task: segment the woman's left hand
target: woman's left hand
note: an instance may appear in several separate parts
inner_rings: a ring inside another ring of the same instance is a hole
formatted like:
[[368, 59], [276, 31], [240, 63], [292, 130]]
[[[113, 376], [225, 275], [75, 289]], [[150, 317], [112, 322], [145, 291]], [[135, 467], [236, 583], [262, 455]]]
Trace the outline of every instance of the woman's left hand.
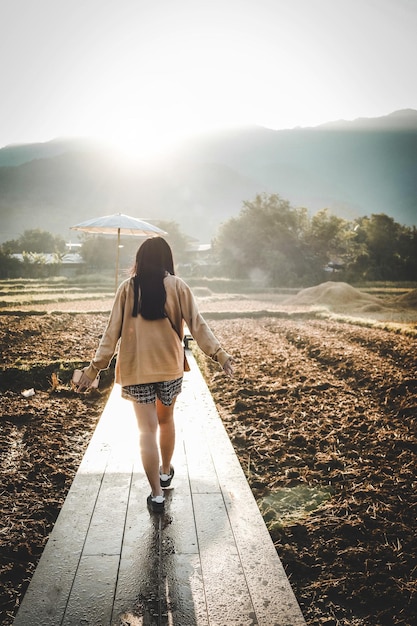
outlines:
[[230, 377], [233, 377], [234, 371], [233, 365], [233, 361], [231, 357], [224, 363], [223, 368], [224, 372]]

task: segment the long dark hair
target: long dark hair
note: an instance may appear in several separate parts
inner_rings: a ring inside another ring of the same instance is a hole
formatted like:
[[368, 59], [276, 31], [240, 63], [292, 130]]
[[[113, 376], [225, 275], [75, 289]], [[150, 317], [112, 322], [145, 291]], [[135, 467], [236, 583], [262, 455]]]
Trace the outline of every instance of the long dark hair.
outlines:
[[160, 237], [146, 239], [139, 248], [136, 255], [136, 261], [132, 273], [134, 285], [134, 304], [132, 314], [136, 318], [139, 312], [144, 319], [151, 320], [161, 319], [166, 317], [165, 309], [166, 297], [166, 292], [163, 281], [166, 273], [174, 274], [174, 268], [172, 252], [170, 247], [166, 240]]

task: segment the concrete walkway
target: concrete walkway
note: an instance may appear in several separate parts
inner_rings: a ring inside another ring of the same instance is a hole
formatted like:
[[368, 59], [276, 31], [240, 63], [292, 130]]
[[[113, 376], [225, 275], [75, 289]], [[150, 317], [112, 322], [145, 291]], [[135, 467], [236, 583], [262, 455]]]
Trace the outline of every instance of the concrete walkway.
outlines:
[[119, 386], [115, 386], [96, 429], [14, 622], [14, 626], [133, 626], [152, 625], [207, 626], [303, 626], [305, 622], [252, 494], [210, 394], [192, 355], [187, 353], [192, 370], [185, 375], [183, 391], [178, 400], [176, 409], [177, 441], [174, 459], [175, 475], [172, 489], [166, 492], [166, 512], [160, 516], [149, 514], [145, 500], [150, 491], [139, 460], [136, 423], [130, 402], [121, 399]]

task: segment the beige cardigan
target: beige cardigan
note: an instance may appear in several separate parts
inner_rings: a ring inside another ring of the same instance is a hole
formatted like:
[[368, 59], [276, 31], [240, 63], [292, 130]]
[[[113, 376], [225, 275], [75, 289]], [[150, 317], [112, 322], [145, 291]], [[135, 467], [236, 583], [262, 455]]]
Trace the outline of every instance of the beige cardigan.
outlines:
[[143, 319], [140, 314], [136, 317], [132, 317], [134, 296], [133, 279], [125, 280], [118, 288], [107, 325], [95, 355], [85, 373], [89, 378], [94, 379], [98, 371], [108, 368], [118, 345], [116, 364], [116, 382], [123, 386], [173, 380], [183, 377], [184, 355], [182, 341], [185, 321], [191, 334], [203, 352], [223, 366], [230, 356], [221, 347], [218, 341], [199, 312], [192, 293], [187, 284], [177, 276], [167, 275], [164, 280], [167, 297], [165, 308], [168, 318], [152, 321]]

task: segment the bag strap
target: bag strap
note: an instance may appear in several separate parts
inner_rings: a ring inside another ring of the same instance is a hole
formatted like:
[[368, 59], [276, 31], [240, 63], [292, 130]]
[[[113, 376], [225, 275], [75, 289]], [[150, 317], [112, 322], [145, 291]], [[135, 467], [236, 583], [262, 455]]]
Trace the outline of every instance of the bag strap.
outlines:
[[178, 330], [172, 321], [167, 313], [165, 313], [166, 315], [166, 317], [170, 323], [172, 328], [176, 333], [180, 339], [181, 342], [182, 340], [181, 336]]

